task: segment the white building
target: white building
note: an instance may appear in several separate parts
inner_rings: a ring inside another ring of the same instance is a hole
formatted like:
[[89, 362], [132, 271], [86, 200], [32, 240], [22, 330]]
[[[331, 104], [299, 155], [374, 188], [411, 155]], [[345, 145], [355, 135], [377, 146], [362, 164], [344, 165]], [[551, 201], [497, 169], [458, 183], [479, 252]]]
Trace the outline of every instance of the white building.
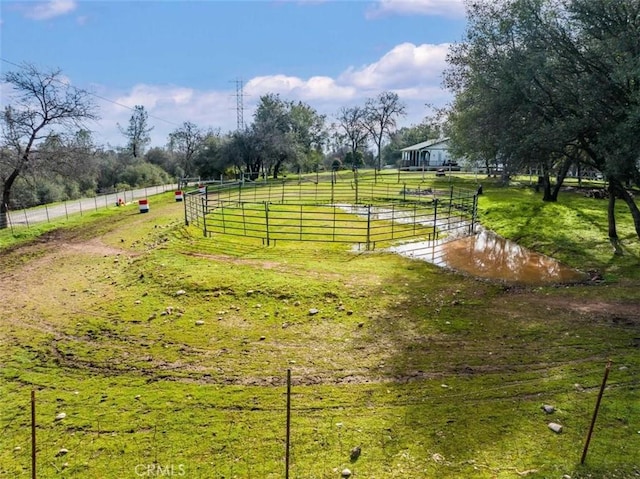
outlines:
[[442, 138], [440, 139], [430, 140], [423, 142], [401, 149], [402, 154], [400, 168], [404, 170], [431, 170], [446, 167], [446, 168], [459, 169], [457, 162], [451, 156], [449, 150], [449, 138]]

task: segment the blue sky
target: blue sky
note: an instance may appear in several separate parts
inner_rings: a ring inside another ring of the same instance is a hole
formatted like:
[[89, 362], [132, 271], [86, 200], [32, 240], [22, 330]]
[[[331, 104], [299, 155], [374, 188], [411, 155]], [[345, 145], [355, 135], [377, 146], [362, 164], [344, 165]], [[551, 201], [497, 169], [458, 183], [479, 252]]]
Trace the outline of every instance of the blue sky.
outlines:
[[[443, 105], [451, 98], [441, 85], [441, 76], [449, 43], [461, 40], [465, 25], [463, 0], [383, 0], [373, 1], [273, 0], [249, 1], [101, 1], [87, 0], [7, 1], [0, 2], [0, 71], [16, 70], [14, 64], [29, 62], [43, 68], [60, 68], [71, 84], [95, 93], [101, 119], [90, 126], [98, 143], [116, 146], [126, 143], [116, 124], [125, 125], [133, 112], [124, 106], [142, 105], [149, 111], [153, 145], [164, 146], [168, 134], [186, 120], [205, 128], [219, 128], [225, 132], [236, 128], [236, 79], [244, 84], [244, 119], [248, 124], [260, 95], [277, 92], [283, 99], [307, 102], [331, 121], [341, 106], [363, 105], [366, 99], [386, 90], [395, 91], [406, 105], [408, 114], [399, 124], [408, 125], [420, 122], [430, 112], [425, 104]], [[2, 106], [10, 101], [10, 91], [2, 84]]]

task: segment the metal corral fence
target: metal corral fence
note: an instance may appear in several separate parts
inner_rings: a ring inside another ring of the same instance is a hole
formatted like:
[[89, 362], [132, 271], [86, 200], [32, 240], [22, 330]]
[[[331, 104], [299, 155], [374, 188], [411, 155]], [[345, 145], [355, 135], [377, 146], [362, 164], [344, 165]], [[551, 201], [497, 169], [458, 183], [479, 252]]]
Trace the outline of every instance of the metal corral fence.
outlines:
[[477, 192], [458, 188], [435, 189], [425, 184], [397, 184], [354, 180], [348, 181], [312, 181], [304, 180], [246, 183], [239, 182], [207, 186], [185, 194], [185, 224], [198, 226], [206, 237], [220, 234], [259, 238], [267, 245], [281, 241], [325, 241], [356, 244], [368, 250], [393, 241], [415, 239], [431, 241], [453, 234], [459, 237], [461, 229], [467, 234], [474, 231], [476, 220]]

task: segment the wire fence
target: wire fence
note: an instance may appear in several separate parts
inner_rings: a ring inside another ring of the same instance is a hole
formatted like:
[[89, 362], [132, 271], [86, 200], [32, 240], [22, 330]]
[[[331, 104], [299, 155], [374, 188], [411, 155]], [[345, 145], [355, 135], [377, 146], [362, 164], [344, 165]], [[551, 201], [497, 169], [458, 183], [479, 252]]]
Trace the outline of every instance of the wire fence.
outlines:
[[247, 183], [237, 182], [202, 188], [185, 195], [185, 222], [201, 228], [205, 236], [221, 234], [259, 238], [267, 246], [282, 241], [324, 241], [350, 243], [369, 250], [380, 244], [386, 245], [393, 241], [415, 239], [432, 242], [446, 236], [456, 236], [473, 233], [476, 221], [477, 201], [476, 192], [458, 188], [436, 189], [426, 184], [369, 182], [356, 179], [348, 181], [290, 181]]
[[[395, 386], [362, 391], [349, 403], [337, 403], [324, 387], [294, 386], [287, 395], [284, 385], [269, 387], [267, 392], [249, 392], [249, 399], [238, 392], [238, 404], [185, 394], [178, 396], [172, 391], [154, 399], [141, 395], [130, 397], [86, 397], [83, 392], [43, 391], [32, 393], [33, 417], [29, 413], [29, 400], [9, 406], [1, 415], [0, 434], [4, 460], [0, 462], [0, 477], [35, 477], [43, 479], [58, 477], [127, 478], [169, 476], [200, 479], [223, 478], [337, 478], [345, 468], [353, 469], [357, 477], [397, 477], [398, 470], [423, 471], [425, 477], [438, 477], [438, 468], [460, 471], [459, 477], [472, 477], [483, 460], [475, 448], [486, 449], [485, 438], [474, 437], [474, 428], [496, 419], [495, 409], [507, 409], [514, 422], [494, 424], [501, 434], [516, 433], [523, 417], [538, 434], [547, 433], [550, 416], [540, 410], [536, 395], [556, 396], [572, 404], [584, 403], [579, 419], [557, 414], [553, 419], [571, 427], [565, 441], [572, 441], [576, 455], [583, 445], [598, 386], [596, 382], [590, 385], [590, 394], [577, 390], [565, 381], [550, 382], [548, 377], [513, 383], [497, 383], [474, 393], [431, 385], [402, 394]], [[446, 456], [445, 436], [461, 435], [468, 440], [468, 455], [454, 458]], [[639, 381], [626, 375], [612, 381], [605, 397], [620, 394], [631, 396]], [[622, 426], [606, 413], [599, 419], [613, 429]], [[606, 458], [606, 445], [594, 442], [593, 454]], [[443, 416], [433, 416], [434, 405]]]
[[68, 220], [71, 215], [78, 214], [82, 215], [97, 211], [112, 206], [116, 206], [176, 189], [177, 184], [167, 184], [127, 190], [118, 191], [93, 197], [66, 201], [59, 203], [18, 210], [9, 211], [7, 218], [8, 227], [12, 229], [18, 227], [30, 227], [39, 223], [46, 223], [63, 219]]

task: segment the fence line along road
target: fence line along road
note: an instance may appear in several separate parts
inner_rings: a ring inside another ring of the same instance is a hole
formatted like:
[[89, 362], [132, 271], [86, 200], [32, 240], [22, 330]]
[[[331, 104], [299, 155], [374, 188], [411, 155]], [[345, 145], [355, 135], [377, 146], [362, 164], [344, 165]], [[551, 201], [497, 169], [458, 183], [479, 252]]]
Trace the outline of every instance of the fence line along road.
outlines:
[[23, 226], [29, 226], [36, 223], [49, 222], [55, 219], [78, 213], [82, 214], [85, 212], [96, 211], [101, 208], [105, 208], [109, 206], [116, 205], [119, 199], [128, 202], [174, 190], [177, 188], [177, 184], [168, 184], [115, 192], [90, 198], [84, 198], [67, 201], [53, 205], [44, 205], [26, 209], [10, 211], [8, 217], [8, 223], [10, 227]]

